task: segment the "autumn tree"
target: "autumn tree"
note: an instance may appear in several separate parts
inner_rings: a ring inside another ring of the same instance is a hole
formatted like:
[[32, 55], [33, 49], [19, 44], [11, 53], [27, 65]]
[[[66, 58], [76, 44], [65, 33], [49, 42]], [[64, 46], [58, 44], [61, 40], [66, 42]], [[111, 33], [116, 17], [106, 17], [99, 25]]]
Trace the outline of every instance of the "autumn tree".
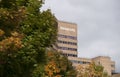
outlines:
[[44, 67], [44, 65], [46, 62], [45, 51], [46, 53], [46, 48], [52, 46], [55, 40], [57, 32], [57, 22], [56, 18], [52, 15], [50, 10], [45, 11], [41, 11], [40, 9], [43, 3], [43, 1], [41, 0], [0, 0], [0, 77], [33, 77], [37, 76], [37, 77], [41, 77], [44, 69], [44, 68], [39, 70], [41, 70], [39, 74], [39, 76], [35, 75], [34, 72], [35, 71], [40, 67]]
[[47, 53], [47, 58], [48, 56], [47, 60], [47, 64], [45, 66], [45, 75], [49, 77], [76, 77], [76, 73], [75, 69], [73, 69], [72, 63], [67, 59], [68, 58], [64, 56], [57, 52], [54, 52], [50, 51], [48, 52]]
[[54, 44], [56, 40], [57, 30], [57, 21], [53, 14], [52, 15], [50, 10], [42, 11], [41, 10], [42, 4], [45, 2], [42, 0], [0, 0], [0, 77], [47, 77], [45, 76], [52, 77], [76, 77], [76, 73], [72, 66], [72, 63], [65, 57], [53, 50], [50, 51], [46, 50]]

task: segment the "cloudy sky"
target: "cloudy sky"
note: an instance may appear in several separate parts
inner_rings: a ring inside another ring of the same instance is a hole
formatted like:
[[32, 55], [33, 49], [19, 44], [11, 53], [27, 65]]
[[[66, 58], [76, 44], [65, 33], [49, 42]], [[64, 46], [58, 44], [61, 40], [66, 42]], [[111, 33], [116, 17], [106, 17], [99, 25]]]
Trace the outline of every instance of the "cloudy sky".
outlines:
[[45, 5], [43, 7], [44, 10], [50, 8], [52, 12], [57, 18], [57, 19], [65, 21], [72, 22], [76, 23], [78, 26], [78, 47], [79, 57], [94, 58], [92, 57], [101, 56], [110, 56], [112, 60], [114, 60], [116, 63], [116, 71], [119, 72], [120, 72], [120, 0], [46, 0], [45, 3]]

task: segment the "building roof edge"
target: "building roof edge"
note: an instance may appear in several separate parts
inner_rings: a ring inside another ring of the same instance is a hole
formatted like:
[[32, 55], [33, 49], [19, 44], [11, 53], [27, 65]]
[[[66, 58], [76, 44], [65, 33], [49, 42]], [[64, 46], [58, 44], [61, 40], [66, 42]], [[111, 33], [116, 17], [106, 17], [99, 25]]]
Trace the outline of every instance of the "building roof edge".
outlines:
[[73, 24], [77, 25], [77, 24], [72, 22], [60, 20], [56, 20], [59, 22], [68, 23], [69, 24]]

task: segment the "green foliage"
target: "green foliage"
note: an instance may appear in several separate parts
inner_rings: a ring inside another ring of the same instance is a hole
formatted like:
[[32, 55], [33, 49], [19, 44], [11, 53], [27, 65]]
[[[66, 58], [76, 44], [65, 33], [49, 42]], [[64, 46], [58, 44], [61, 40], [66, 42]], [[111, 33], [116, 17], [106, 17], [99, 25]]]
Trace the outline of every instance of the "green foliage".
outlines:
[[[46, 47], [50, 46], [54, 42], [56, 38], [57, 26], [56, 27], [57, 23], [56, 21], [55, 23], [56, 20], [54, 16], [52, 16], [52, 13], [51, 15], [50, 10], [46, 10], [48, 11], [45, 11], [40, 14], [37, 15], [31, 14], [27, 16], [30, 16], [26, 19], [24, 23], [21, 24], [25, 26], [22, 26], [23, 33], [27, 35], [28, 36], [24, 39], [31, 41], [28, 43], [34, 43], [35, 45], [39, 45], [41, 47]], [[36, 40], [34, 40], [30, 38], [34, 38]]]
[[[44, 68], [40, 68], [45, 66], [44, 65], [46, 62], [46, 55], [45, 57], [46, 48], [52, 46], [56, 39], [57, 29], [57, 21], [55, 17], [51, 14], [50, 10], [45, 11], [41, 12], [40, 9], [41, 5], [42, 7], [43, 1], [41, 0], [1, 0], [0, 3], [0, 77], [35, 77], [37, 76], [40, 77], [44, 75], [37, 75], [39, 74], [37, 73], [41, 74], [44, 72]], [[14, 49], [14, 48], [19, 45], [21, 46], [19, 47], [16, 48], [18, 49]], [[40, 69], [39, 73], [38, 70], [38, 69]], [[2, 47], [5, 46], [4, 48]], [[17, 38], [17, 42], [16, 40]]]
[[[50, 10], [42, 11], [40, 11], [41, 6], [42, 8], [43, 0], [0, 0], [0, 77], [44, 77], [48, 75], [49, 75], [46, 71], [49, 71], [52, 77], [52, 74], [57, 77], [62, 77], [60, 76], [69, 77], [76, 77], [76, 71], [73, 69], [72, 64], [67, 58], [63, 56], [56, 52], [51, 52], [46, 49], [53, 46], [52, 45], [55, 43], [57, 34], [57, 19], [52, 15]], [[52, 71], [48, 68], [53, 68]], [[54, 67], [54, 68], [51, 66], [52, 64]], [[50, 55], [51, 53], [51, 57]]]

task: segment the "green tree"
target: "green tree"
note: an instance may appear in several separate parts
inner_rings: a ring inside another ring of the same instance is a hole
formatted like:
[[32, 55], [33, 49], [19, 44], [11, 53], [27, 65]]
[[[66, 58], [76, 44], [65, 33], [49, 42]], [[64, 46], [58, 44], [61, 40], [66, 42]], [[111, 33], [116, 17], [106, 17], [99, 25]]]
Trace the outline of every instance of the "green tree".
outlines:
[[[34, 74], [34, 70], [35, 71], [41, 67], [44, 67], [44, 65], [46, 62], [46, 55], [45, 57], [46, 48], [52, 46], [52, 43], [53, 45], [56, 38], [57, 30], [57, 21], [55, 17], [51, 14], [50, 10], [44, 11], [40, 11], [41, 5], [42, 7], [43, 1], [41, 0], [0, 0], [0, 77], [31, 77], [38, 76]], [[41, 74], [44, 72], [44, 68], [43, 68], [41, 69], [38, 77], [44, 76]]]

